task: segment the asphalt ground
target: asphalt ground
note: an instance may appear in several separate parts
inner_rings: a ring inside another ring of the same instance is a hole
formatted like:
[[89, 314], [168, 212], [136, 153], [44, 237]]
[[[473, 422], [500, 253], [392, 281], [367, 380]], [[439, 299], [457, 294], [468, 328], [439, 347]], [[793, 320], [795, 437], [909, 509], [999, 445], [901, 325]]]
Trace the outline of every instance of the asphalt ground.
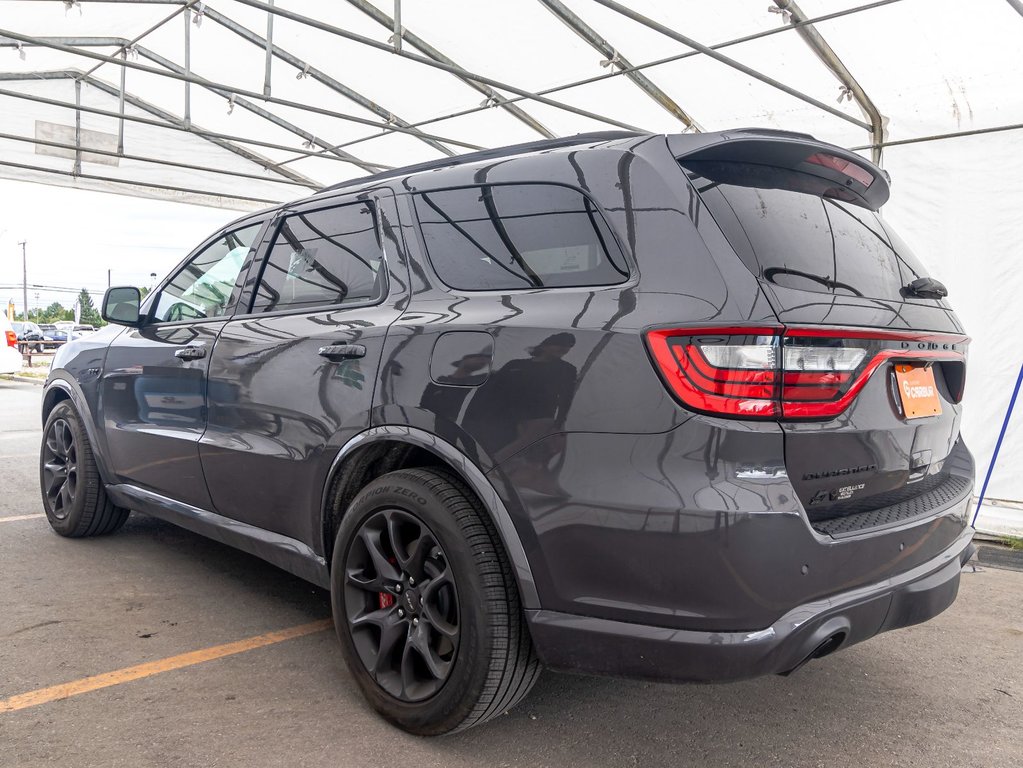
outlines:
[[991, 768], [1023, 765], [1023, 573], [990, 568], [964, 574], [959, 598], [948, 611], [927, 624], [893, 632], [810, 664], [789, 678], [773, 677], [729, 685], [675, 686], [545, 673], [523, 704], [492, 722], [459, 735], [429, 740], [411, 737], [387, 725], [367, 707], [345, 668], [334, 636], [323, 620], [329, 617], [328, 594], [262, 561], [152, 518], [134, 514], [121, 532], [107, 538], [71, 541], [53, 535], [41, 513], [37, 476], [40, 386], [0, 380], [0, 766], [389, 766], [858, 766], [943, 766]]

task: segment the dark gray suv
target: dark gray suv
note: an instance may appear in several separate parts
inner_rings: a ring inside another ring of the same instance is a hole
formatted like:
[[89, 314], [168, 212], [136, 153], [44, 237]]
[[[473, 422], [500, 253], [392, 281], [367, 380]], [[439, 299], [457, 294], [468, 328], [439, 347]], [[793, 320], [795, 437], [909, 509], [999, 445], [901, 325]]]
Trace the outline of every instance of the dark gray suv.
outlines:
[[968, 339], [935, 281], [876, 211], [889, 197], [888, 175], [859, 156], [801, 134], [757, 130], [689, 135], [590, 134], [472, 154], [351, 181], [289, 205], [242, 218], [201, 244], [143, 303], [134, 288], [110, 288], [102, 310], [112, 326], [60, 350], [44, 391], [41, 478], [44, 507], [55, 531], [72, 538], [112, 532], [136, 509], [258, 555], [331, 591], [335, 625], [351, 672], [371, 704], [388, 719], [414, 734], [438, 734], [469, 727], [507, 710], [527, 694], [541, 667], [658, 680], [720, 681], [793, 671], [803, 663], [886, 631], [926, 620], [951, 605], [972, 546], [967, 511], [975, 467], [959, 433]]

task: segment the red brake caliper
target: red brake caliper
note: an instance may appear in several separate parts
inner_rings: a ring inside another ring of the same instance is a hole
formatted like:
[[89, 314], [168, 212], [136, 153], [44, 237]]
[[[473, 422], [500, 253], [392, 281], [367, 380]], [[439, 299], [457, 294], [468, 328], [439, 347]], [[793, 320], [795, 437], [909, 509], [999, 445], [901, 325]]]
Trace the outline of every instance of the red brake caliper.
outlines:
[[[385, 609], [393, 606], [395, 601], [393, 595], [387, 592], [378, 592], [378, 603], [380, 609]], [[389, 557], [388, 562], [392, 564], [398, 563], [394, 557]]]

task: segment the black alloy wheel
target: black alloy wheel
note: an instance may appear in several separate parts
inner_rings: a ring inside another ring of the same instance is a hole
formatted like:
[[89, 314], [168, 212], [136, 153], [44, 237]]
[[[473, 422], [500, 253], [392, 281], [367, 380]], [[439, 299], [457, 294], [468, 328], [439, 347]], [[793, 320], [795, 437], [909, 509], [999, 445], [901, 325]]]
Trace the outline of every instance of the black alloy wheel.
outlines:
[[54, 531], [65, 537], [76, 538], [108, 534], [120, 528], [130, 515], [129, 510], [115, 506], [106, 491], [94, 454], [81, 418], [70, 401], [65, 400], [57, 404], [48, 414], [44, 427], [39, 459], [39, 476], [42, 501], [47, 518]]
[[464, 730], [506, 712], [528, 693], [540, 671], [510, 563], [486, 508], [461, 479], [439, 467], [393, 470], [370, 481], [349, 502], [340, 486], [333, 500], [332, 512], [340, 518], [331, 557], [331, 599], [335, 626], [349, 671], [371, 706], [396, 726], [416, 735], [432, 736]]
[[57, 418], [48, 425], [44, 440], [41, 459], [43, 493], [48, 503], [53, 517], [62, 521], [68, 517], [74, 503], [78, 489], [78, 448], [75, 435], [69, 423], [64, 418]]
[[458, 596], [447, 557], [430, 528], [411, 512], [397, 509], [384, 509], [374, 513], [361, 524], [345, 558], [345, 608], [352, 638], [360, 660], [375, 681], [390, 695], [404, 702], [422, 701], [436, 694], [448, 679], [458, 650], [460, 636]]

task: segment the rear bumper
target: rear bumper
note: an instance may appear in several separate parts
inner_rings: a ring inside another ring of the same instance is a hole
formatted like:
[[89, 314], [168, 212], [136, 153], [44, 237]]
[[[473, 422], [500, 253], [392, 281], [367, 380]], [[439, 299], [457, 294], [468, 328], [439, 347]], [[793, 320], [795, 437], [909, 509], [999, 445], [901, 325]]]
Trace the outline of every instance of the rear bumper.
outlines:
[[727, 681], [794, 671], [831, 637], [842, 637], [830, 650], [844, 648], [885, 631], [924, 622], [945, 610], [957, 596], [961, 568], [975, 551], [970, 527], [948, 548], [930, 561], [889, 579], [794, 608], [765, 630], [740, 632], [712, 632], [656, 627], [544, 610], [526, 611], [533, 638], [542, 662], [556, 670], [664, 681]]

